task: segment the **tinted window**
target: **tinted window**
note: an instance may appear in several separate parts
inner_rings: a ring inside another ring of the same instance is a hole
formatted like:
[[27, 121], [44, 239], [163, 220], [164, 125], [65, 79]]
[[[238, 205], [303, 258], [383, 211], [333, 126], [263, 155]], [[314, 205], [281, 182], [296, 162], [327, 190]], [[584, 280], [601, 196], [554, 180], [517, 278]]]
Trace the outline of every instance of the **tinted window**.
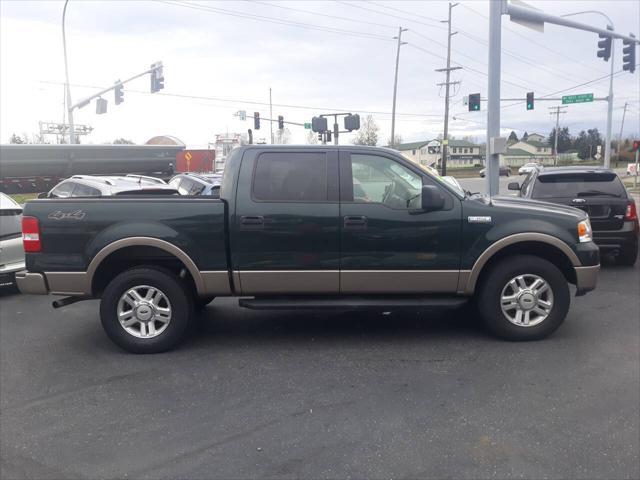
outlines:
[[81, 184], [77, 184], [77, 185], [73, 192], [73, 197], [91, 197], [100, 196], [101, 192], [97, 189], [86, 185]]
[[6, 237], [13, 237], [21, 233], [21, 212], [18, 210], [4, 210], [0, 210], [0, 240]]
[[193, 187], [193, 182], [189, 179], [183, 177], [180, 181], [180, 183], [178, 187], [178, 191], [180, 195], [188, 195], [191, 193], [189, 193]]
[[570, 198], [596, 196], [605, 196], [626, 198], [626, 192], [622, 183], [615, 173], [605, 172], [584, 172], [582, 173], [558, 174], [539, 175], [533, 189], [532, 198]]
[[61, 198], [65, 198], [70, 197], [76, 184], [73, 182], [63, 182], [57, 186], [53, 189], [50, 195], [53, 197]]
[[391, 159], [382, 156], [372, 155], [352, 154], [351, 159], [353, 186], [353, 201], [361, 203], [381, 203], [390, 207], [400, 209], [421, 208], [422, 177]]
[[254, 175], [253, 188], [253, 197], [258, 200], [269, 201], [292, 201], [305, 202], [324, 201], [328, 200], [327, 185], [327, 161], [325, 153], [263, 153], [258, 157]]

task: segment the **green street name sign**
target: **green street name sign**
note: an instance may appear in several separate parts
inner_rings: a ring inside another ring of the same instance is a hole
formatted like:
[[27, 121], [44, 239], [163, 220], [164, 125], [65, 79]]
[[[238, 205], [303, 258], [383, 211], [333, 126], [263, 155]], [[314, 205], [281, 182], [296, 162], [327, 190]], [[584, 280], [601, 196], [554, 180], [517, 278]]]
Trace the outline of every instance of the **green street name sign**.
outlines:
[[311, 123], [304, 123], [304, 128], [307, 129], [311, 129], [312, 126]]
[[594, 102], [593, 93], [589, 93], [587, 94], [568, 95], [562, 97], [562, 104], [572, 104], [579, 103]]

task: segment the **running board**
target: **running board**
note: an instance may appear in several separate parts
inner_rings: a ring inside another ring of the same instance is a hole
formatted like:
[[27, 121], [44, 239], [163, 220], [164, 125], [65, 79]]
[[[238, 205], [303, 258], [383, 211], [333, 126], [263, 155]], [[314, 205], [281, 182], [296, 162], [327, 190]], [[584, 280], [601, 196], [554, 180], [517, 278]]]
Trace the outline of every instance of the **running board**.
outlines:
[[426, 296], [363, 297], [350, 296], [334, 297], [307, 297], [291, 296], [289, 297], [269, 297], [241, 298], [238, 304], [242, 307], [255, 310], [362, 310], [370, 309], [377, 310], [418, 309], [437, 307], [459, 307], [468, 301], [468, 297], [444, 296]]

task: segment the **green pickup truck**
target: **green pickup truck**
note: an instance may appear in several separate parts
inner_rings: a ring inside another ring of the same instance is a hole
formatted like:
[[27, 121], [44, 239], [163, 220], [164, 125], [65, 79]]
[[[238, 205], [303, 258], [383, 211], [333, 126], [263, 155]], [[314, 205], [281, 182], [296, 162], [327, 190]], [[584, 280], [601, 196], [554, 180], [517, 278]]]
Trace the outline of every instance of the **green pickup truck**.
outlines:
[[47, 199], [29, 201], [24, 208], [23, 233], [27, 270], [17, 274], [17, 283], [22, 293], [66, 295], [53, 303], [57, 308], [82, 299], [101, 298], [100, 315], [104, 330], [115, 343], [129, 352], [146, 353], [165, 351], [181, 340], [197, 308], [220, 296], [240, 296], [240, 306], [255, 309], [395, 309], [459, 303], [471, 299], [481, 318], [492, 333], [509, 340], [537, 340], [550, 334], [563, 322], [570, 305], [569, 283], [575, 285], [577, 296], [595, 288], [599, 269], [599, 250], [592, 240], [588, 215], [575, 208], [511, 197], [488, 197], [463, 191], [389, 149], [351, 146], [277, 146], [251, 145], [234, 149], [228, 157], [218, 199], [198, 197], [134, 197]]

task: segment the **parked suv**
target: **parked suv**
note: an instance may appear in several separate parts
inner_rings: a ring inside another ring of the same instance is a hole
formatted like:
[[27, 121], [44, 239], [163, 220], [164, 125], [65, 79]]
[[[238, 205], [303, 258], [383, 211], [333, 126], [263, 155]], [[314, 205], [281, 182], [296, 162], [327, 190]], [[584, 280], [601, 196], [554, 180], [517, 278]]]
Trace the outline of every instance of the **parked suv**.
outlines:
[[169, 185], [176, 189], [182, 195], [202, 195], [211, 196], [215, 198], [219, 198], [219, 193], [222, 176], [221, 174], [206, 174], [184, 173], [175, 176], [169, 181]]
[[3, 193], [0, 193], [0, 287], [5, 287], [14, 285], [15, 281], [15, 272], [25, 269], [25, 263], [21, 230], [21, 219], [22, 209], [18, 203]]
[[636, 204], [615, 172], [609, 169], [588, 167], [552, 167], [533, 170], [520, 186], [517, 182], [509, 183], [508, 190], [518, 190], [520, 197], [573, 206], [588, 213], [593, 230], [594, 241], [600, 248], [603, 253], [612, 254], [620, 264], [633, 266], [638, 254], [638, 236], [639, 228]]
[[102, 176], [76, 175], [61, 182], [50, 191], [48, 193], [40, 194], [38, 198], [59, 198], [113, 196], [117, 195], [176, 194], [177, 190], [163, 181], [156, 178], [137, 175], [117, 176]]

